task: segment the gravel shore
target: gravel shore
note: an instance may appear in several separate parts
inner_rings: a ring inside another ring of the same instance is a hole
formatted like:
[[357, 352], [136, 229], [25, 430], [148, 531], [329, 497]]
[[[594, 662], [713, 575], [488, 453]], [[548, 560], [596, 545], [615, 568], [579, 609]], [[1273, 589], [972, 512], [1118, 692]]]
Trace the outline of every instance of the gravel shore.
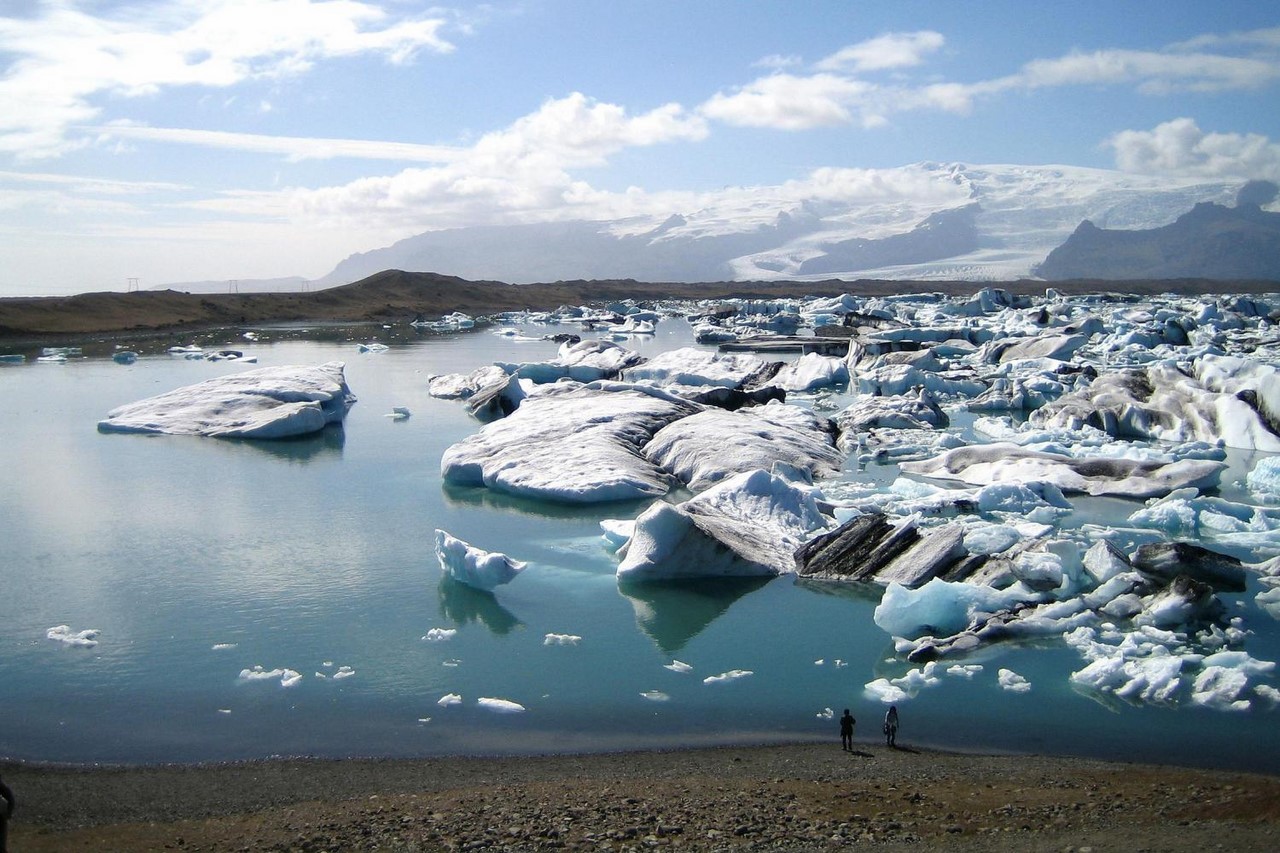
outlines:
[[64, 850], [423, 850], [824, 850], [863, 845], [880, 850], [1274, 850], [1280, 847], [1280, 777], [1048, 757], [970, 755], [859, 743], [848, 753], [833, 745], [801, 745], [535, 757], [398, 760], [280, 760], [220, 765], [117, 768], [69, 768], [23, 765], [0, 766], [0, 772], [20, 798], [9, 844], [13, 853]]

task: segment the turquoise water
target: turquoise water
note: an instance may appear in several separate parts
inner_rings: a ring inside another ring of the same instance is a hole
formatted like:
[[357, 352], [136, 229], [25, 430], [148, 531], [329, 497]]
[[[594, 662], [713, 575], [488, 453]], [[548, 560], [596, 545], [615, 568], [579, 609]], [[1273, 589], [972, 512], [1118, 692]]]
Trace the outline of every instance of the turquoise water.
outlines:
[[[879, 590], [779, 580], [619, 588], [597, 523], [603, 518], [634, 518], [641, 506], [555, 507], [442, 484], [438, 464], [444, 448], [479, 428], [458, 402], [430, 399], [426, 377], [490, 363], [551, 358], [555, 343], [511, 341], [482, 331], [430, 336], [372, 328], [262, 334], [275, 342], [201, 341], [208, 347], [230, 345], [259, 356], [259, 366], [346, 361], [348, 383], [359, 399], [342, 427], [299, 442], [257, 443], [181, 437], [99, 434], [95, 423], [114, 406], [250, 366], [178, 359], [158, 351], [122, 366], [101, 354], [60, 364], [0, 367], [6, 412], [0, 423], [0, 544], [0, 757], [65, 762], [154, 762], [225, 760], [280, 755], [422, 755], [595, 750], [836, 738], [836, 720], [817, 717], [824, 708], [853, 708], [860, 740], [874, 737], [884, 708], [862, 694], [865, 682], [909, 668], [894, 658], [892, 639], [871, 622]], [[1084, 662], [1058, 641], [993, 647], [972, 660], [985, 667], [972, 681], [949, 676], [902, 705], [902, 742], [959, 749], [1052, 752], [1276, 770], [1280, 746], [1276, 712], [1258, 701], [1249, 713], [1127, 706], [1075, 692], [1067, 677]], [[489, 596], [443, 580], [433, 551], [434, 529], [530, 563], [527, 572]], [[1252, 604], [1254, 590], [1226, 600], [1254, 632], [1246, 648], [1256, 659], [1280, 659], [1280, 625]], [[627, 343], [649, 355], [690, 342], [683, 321], [665, 321], [655, 339]], [[59, 624], [102, 631], [94, 648], [71, 648], [45, 638]], [[295, 687], [238, 678], [254, 665], [293, 669], [304, 676]], [[1134, 511], [1138, 503], [1081, 501], [1073, 522]], [[1033, 682], [1030, 694], [1010, 694], [995, 683], [999, 667], [1012, 668]], [[528, 708], [524, 714], [498, 715], [474, 704], [479, 697], [507, 698]], [[891, 482], [896, 468], [845, 472], [849, 480]], [[703, 678], [738, 668], [754, 674], [728, 683], [704, 685]], [[391, 338], [389, 352], [360, 354], [355, 342]], [[543, 645], [547, 633], [579, 635], [578, 645]], [[458, 629], [447, 642], [423, 640], [431, 628]], [[399, 423], [386, 417], [394, 406], [408, 406], [413, 417]], [[663, 667], [675, 658], [694, 667], [683, 675]], [[436, 704], [448, 692], [463, 697], [453, 708]], [[356, 670], [348, 679], [326, 678], [343, 666]]]

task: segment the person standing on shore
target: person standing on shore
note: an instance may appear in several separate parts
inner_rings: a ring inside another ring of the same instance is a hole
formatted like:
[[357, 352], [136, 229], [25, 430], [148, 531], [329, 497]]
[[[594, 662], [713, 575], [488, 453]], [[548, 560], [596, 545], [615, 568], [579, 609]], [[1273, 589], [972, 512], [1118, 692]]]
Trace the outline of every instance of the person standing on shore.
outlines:
[[0, 853], [7, 853], [7, 831], [8, 823], [15, 809], [16, 799], [11, 789], [0, 778], [0, 796], [4, 801], [3, 808], [0, 808]]
[[891, 705], [886, 715], [884, 725], [884, 733], [886, 737], [886, 742], [889, 747], [896, 747], [896, 736], [899, 724], [899, 717], [896, 705]]
[[842, 745], [842, 749], [846, 751], [852, 751], [853, 733], [856, 720], [851, 714], [849, 709], [845, 708], [840, 719], [840, 730]]

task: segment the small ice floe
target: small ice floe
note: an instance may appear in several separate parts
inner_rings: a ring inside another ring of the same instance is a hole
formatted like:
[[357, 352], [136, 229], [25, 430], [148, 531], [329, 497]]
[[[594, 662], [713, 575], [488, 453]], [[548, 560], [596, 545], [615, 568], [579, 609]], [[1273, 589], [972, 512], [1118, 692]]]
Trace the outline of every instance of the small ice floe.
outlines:
[[651, 690], [640, 693], [640, 695], [647, 700], [654, 702], [665, 702], [670, 700], [670, 696], [662, 691], [655, 690]]
[[357, 351], [363, 353], [379, 353], [388, 351], [389, 347], [384, 344], [376, 342], [371, 342], [367, 343], [361, 343], [357, 345]]
[[819, 719], [829, 720], [833, 718], [834, 712], [832, 708], [826, 707], [815, 715]]
[[836, 668], [843, 668], [849, 665], [847, 662], [841, 659], [835, 659], [833, 662], [833, 666]]
[[1005, 690], [1017, 693], [1024, 693], [1029, 692], [1032, 688], [1031, 683], [1023, 676], [1007, 668], [1002, 668], [998, 670], [997, 679], [1000, 686]]
[[453, 668], [460, 666], [462, 662], [460, 659], [449, 659], [442, 662], [442, 666]]
[[125, 350], [114, 353], [112, 357], [113, 361], [120, 364], [132, 364], [136, 362], [138, 358], [138, 353]]
[[24, 364], [26, 360], [26, 356], [24, 354], [12, 353], [7, 354], [0, 354], [0, 364]]
[[449, 693], [440, 698], [437, 703], [440, 707], [447, 707], [462, 704], [462, 698], [460, 694], [453, 693]]
[[229, 650], [237, 647], [238, 643], [217, 643], [210, 648], [215, 651]]
[[983, 671], [984, 667], [979, 664], [972, 664], [966, 665], [956, 664], [947, 668], [946, 672], [950, 675], [970, 679], [979, 672]]
[[242, 338], [246, 340], [253, 341], [257, 341], [259, 337], [257, 333], [253, 331], [247, 331], [242, 334]]
[[500, 698], [486, 697], [482, 697], [477, 700], [478, 706], [496, 713], [508, 714], [521, 713], [527, 709], [522, 705], [513, 701]]
[[331, 668], [335, 665], [333, 661], [322, 661], [322, 666], [326, 668]]
[[669, 664], [664, 665], [665, 668], [678, 673], [686, 673], [691, 672], [693, 668], [691, 665], [679, 660], [673, 659], [673, 661]]
[[544, 645], [550, 646], [553, 645], [559, 645], [563, 646], [568, 645], [578, 645], [582, 639], [579, 635], [551, 633], [547, 633], [544, 638]]
[[182, 346], [171, 346], [167, 351], [171, 354], [182, 356], [193, 355], [202, 356], [204, 351], [202, 347], [194, 344]]
[[634, 532], [635, 523], [633, 519], [604, 519], [599, 522], [602, 532], [602, 537], [605, 541], [606, 547], [611, 551], [617, 551], [630, 539]]
[[421, 639], [428, 642], [442, 642], [450, 640], [458, 633], [457, 629], [451, 628], [431, 628]]
[[69, 646], [88, 648], [98, 645], [97, 637], [101, 632], [97, 629], [90, 629], [75, 631], [68, 625], [58, 625], [47, 630], [46, 635], [48, 639], [57, 641]]
[[356, 673], [354, 669], [347, 665], [342, 665], [332, 676], [333, 679], [344, 679], [355, 675]]
[[424, 724], [431, 722], [432, 718], [430, 717], [421, 717], [417, 719], [417, 723]]
[[250, 669], [243, 669], [238, 676], [240, 680], [249, 682], [268, 681], [278, 679], [282, 687], [292, 687], [299, 683], [303, 678], [302, 674], [294, 670], [286, 668], [276, 668], [268, 671], [260, 665], [256, 665]]
[[52, 355], [39, 356], [34, 360], [38, 363], [47, 364], [64, 364], [67, 360], [67, 356], [60, 354], [56, 354]]
[[513, 560], [504, 554], [483, 551], [453, 537], [445, 531], [437, 529], [435, 543], [436, 556], [443, 572], [455, 580], [474, 588], [489, 591], [514, 579], [525, 567], [525, 563]]
[[407, 419], [411, 416], [411, 412], [407, 407], [401, 406], [395, 406], [390, 413], [389, 413], [384, 416], [394, 420], [399, 421]]
[[937, 684], [941, 681], [935, 674], [936, 662], [930, 661], [921, 668], [908, 670], [904, 675], [894, 679], [878, 678], [864, 685], [865, 692], [886, 704], [890, 704], [914, 697], [923, 689]]
[[825, 659], [818, 659], [813, 662], [815, 666], [821, 666], [825, 665]]
[[722, 673], [718, 675], [709, 676], [703, 680], [703, 684], [719, 684], [732, 682], [755, 674], [750, 670], [734, 669]]
[[231, 709], [219, 708], [221, 709], [217, 709], [217, 713], [222, 714], [230, 714], [232, 713]]

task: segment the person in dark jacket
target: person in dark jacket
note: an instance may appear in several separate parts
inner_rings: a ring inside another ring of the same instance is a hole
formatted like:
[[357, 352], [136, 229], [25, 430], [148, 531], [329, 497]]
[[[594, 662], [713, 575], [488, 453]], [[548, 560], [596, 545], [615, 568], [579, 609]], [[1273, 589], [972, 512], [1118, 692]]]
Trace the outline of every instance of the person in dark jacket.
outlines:
[[840, 719], [840, 731], [842, 744], [842, 748], [846, 751], [852, 751], [852, 747], [854, 727], [856, 720], [851, 714], [849, 709], [845, 708], [843, 712], [843, 716]]

